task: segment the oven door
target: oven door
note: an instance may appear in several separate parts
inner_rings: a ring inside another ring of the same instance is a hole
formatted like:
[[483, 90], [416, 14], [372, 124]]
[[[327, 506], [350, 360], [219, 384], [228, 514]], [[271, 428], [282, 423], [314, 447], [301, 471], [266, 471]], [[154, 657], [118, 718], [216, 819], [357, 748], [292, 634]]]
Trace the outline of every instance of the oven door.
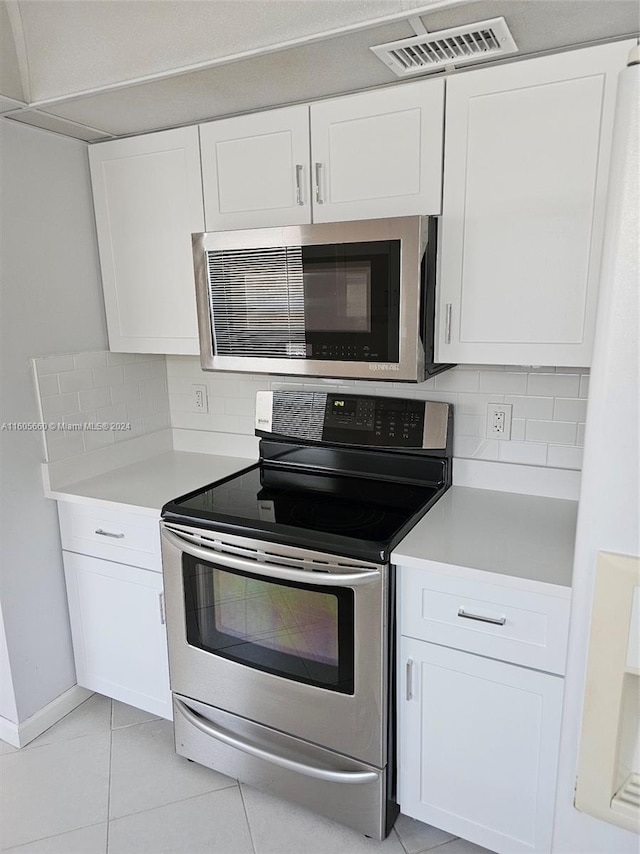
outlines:
[[162, 546], [171, 684], [173, 692], [383, 768], [386, 762], [387, 694], [387, 567], [321, 553], [183, 526], [163, 524]]

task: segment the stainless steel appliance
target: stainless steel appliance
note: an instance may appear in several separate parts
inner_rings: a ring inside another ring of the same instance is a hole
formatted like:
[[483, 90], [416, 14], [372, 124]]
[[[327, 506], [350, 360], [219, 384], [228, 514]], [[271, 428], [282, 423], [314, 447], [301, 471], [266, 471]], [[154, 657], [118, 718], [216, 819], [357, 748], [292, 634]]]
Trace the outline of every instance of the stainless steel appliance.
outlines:
[[452, 411], [448, 404], [391, 398], [306, 392], [258, 392], [256, 421], [261, 437], [259, 462], [236, 474], [168, 503], [162, 510], [162, 548], [176, 752], [212, 768], [281, 795], [381, 840], [389, 832], [398, 811], [395, 801], [394, 569], [389, 562], [391, 549], [444, 492], [451, 482]]
[[434, 337], [436, 218], [410, 217], [198, 234], [192, 235], [198, 309], [201, 361], [203, 369], [352, 378], [419, 381], [452, 366], [433, 364]]

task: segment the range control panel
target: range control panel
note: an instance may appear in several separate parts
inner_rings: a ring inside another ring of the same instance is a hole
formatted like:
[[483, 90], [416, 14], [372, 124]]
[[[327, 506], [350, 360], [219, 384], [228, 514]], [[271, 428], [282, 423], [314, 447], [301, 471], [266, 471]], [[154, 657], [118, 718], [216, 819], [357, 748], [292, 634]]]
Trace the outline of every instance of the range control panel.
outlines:
[[256, 404], [256, 431], [260, 434], [271, 434], [313, 441], [378, 448], [417, 449], [446, 449], [450, 416], [450, 404], [413, 399], [309, 392], [282, 391], [278, 392], [258, 392]]

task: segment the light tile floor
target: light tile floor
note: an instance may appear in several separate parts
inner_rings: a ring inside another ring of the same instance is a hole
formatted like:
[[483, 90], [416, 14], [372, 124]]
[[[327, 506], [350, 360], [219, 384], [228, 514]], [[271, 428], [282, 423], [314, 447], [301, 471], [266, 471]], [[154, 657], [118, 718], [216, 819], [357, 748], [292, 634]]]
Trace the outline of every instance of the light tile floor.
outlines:
[[381, 844], [286, 801], [257, 790], [177, 756], [173, 749], [172, 724], [97, 694], [20, 751], [0, 741], [0, 850], [17, 854], [304, 854], [419, 854], [437, 849], [437, 854], [488, 854], [486, 850], [401, 815], [389, 837]]

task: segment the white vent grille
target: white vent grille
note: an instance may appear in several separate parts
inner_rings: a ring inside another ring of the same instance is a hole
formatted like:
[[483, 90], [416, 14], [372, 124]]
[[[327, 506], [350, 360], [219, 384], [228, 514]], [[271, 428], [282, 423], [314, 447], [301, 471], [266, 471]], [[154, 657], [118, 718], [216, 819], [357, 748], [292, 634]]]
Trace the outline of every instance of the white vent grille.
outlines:
[[370, 48], [397, 76], [403, 77], [458, 65], [482, 61], [517, 52], [518, 49], [503, 17], [417, 36]]

